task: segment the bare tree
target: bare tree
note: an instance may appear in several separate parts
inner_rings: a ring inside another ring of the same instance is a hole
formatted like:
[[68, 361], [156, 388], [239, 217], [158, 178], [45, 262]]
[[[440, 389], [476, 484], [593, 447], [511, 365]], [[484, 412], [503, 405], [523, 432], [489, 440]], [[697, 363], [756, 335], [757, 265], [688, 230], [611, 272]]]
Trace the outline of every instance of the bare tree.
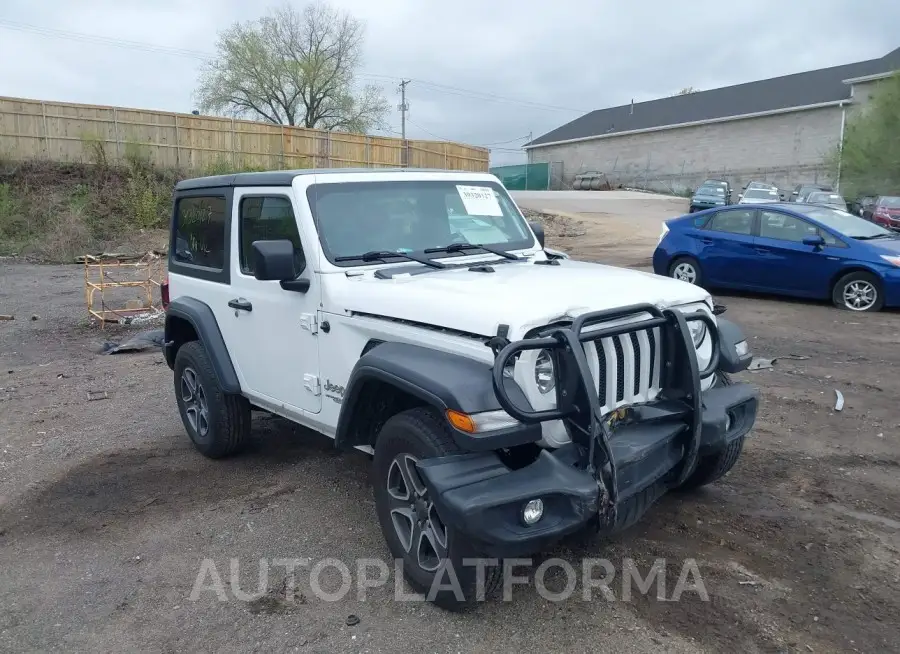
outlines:
[[203, 66], [196, 95], [200, 108], [204, 111], [240, 117], [253, 117], [276, 123], [331, 130], [363, 133], [382, 125], [389, 106], [380, 89], [375, 85], [357, 86], [357, 76], [361, 64], [364, 28], [361, 22], [344, 12], [339, 12], [322, 0], [304, 7], [300, 13], [288, 4], [273, 10], [258, 20], [234, 24], [219, 35], [216, 58]]
[[675, 95], [675, 96], [692, 94], [700, 91], [691, 86], [680, 89]]

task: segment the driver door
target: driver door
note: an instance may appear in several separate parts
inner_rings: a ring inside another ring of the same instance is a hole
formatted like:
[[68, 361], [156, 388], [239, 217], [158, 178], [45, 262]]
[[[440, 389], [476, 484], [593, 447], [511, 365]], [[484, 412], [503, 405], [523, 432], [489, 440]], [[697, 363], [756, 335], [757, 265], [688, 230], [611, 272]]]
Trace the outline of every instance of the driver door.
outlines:
[[[232, 257], [230, 313], [220, 325], [244, 392], [252, 399], [273, 405], [289, 413], [318, 413], [321, 409], [317, 317], [320, 289], [317, 279], [305, 258], [292, 198], [288, 187], [235, 189], [233, 203], [232, 236]], [[302, 293], [282, 289], [279, 281], [261, 281], [254, 278], [251, 244], [256, 240], [289, 239], [295, 246], [295, 268], [298, 278], [310, 279], [309, 291]]]
[[[756, 243], [759, 260], [758, 272], [763, 289], [803, 296], [818, 297], [827, 296], [830, 281], [840, 269], [846, 245], [828, 232], [801, 218], [774, 210], [761, 210], [759, 232]], [[802, 242], [805, 236], [821, 235], [825, 240], [825, 247], [817, 249]]]

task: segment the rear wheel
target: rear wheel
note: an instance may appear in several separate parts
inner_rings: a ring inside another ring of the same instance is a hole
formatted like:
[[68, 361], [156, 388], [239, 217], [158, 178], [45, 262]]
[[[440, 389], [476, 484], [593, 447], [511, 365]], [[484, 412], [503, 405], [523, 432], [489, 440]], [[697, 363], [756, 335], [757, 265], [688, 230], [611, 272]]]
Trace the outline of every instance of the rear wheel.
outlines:
[[394, 559], [401, 562], [404, 577], [414, 589], [442, 608], [456, 610], [483, 598], [495, 588], [501, 579], [501, 568], [497, 565], [478, 568], [472, 560], [480, 555], [464, 535], [443, 522], [417, 467], [419, 461], [429, 458], [460, 453], [449, 432], [449, 427], [436, 412], [428, 408], [416, 408], [397, 414], [388, 420], [378, 435], [374, 450], [373, 481], [376, 509], [383, 535]]
[[669, 270], [669, 277], [700, 286], [702, 282], [701, 272], [697, 261], [691, 257], [679, 257], [671, 263]]
[[839, 308], [852, 311], [861, 312], [879, 311], [883, 307], [884, 301], [881, 284], [877, 277], [868, 272], [860, 271], [854, 271], [842, 277], [835, 285], [832, 292], [832, 302]]

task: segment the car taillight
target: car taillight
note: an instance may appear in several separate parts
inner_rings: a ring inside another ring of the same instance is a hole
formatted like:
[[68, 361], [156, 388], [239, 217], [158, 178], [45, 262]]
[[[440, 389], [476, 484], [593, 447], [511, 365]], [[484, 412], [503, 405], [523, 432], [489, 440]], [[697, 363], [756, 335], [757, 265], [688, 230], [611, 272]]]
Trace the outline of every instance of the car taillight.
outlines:
[[163, 281], [160, 286], [161, 301], [164, 310], [167, 309], [168, 305], [170, 301], [169, 292], [169, 284], [167, 276]]

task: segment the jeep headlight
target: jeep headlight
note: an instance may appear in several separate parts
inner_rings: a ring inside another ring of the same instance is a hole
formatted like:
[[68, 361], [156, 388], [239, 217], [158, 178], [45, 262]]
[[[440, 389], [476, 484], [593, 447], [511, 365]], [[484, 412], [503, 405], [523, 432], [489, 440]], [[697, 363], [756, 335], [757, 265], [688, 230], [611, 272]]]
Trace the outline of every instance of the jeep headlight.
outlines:
[[699, 348], [706, 336], [707, 331], [707, 327], [705, 322], [701, 320], [692, 320], [687, 323], [695, 349]]
[[536, 359], [534, 372], [535, 382], [539, 391], [543, 394], [549, 393], [555, 386], [555, 377], [553, 360], [548, 350], [541, 350]]

